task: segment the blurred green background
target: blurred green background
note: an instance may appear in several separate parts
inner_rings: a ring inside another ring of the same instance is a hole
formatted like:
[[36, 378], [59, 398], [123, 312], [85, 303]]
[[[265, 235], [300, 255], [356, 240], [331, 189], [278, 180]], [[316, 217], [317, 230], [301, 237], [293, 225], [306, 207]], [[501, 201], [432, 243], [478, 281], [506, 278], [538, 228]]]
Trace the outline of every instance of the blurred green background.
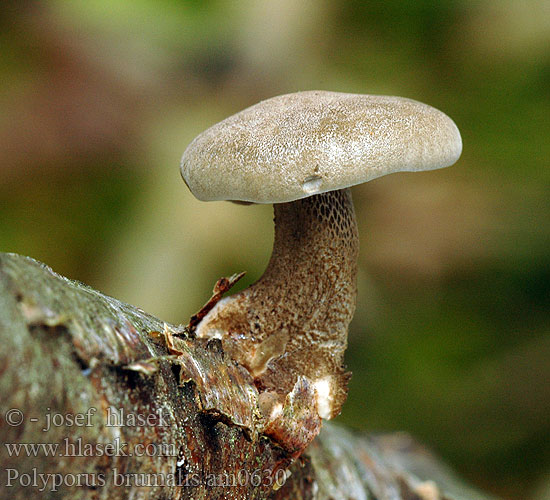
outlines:
[[213, 123], [264, 98], [297, 90], [316, 89], [407, 96], [438, 107], [454, 119], [463, 134], [464, 152], [457, 166], [437, 172], [390, 175], [354, 189], [361, 239], [358, 311], [352, 327], [347, 362], [354, 374], [348, 402], [338, 421], [368, 431], [406, 430], [434, 449], [470, 481], [507, 499], [550, 499], [550, 94], [550, 2], [542, 0], [417, 1], [239, 0], [86, 0], [29, 2], [5, 1], [0, 7], [0, 250], [33, 256], [65, 274], [175, 323], [184, 323], [205, 302], [217, 277], [247, 269], [246, 285], [259, 277], [269, 257], [272, 238], [271, 207], [197, 202], [179, 177], [178, 161], [189, 140]]

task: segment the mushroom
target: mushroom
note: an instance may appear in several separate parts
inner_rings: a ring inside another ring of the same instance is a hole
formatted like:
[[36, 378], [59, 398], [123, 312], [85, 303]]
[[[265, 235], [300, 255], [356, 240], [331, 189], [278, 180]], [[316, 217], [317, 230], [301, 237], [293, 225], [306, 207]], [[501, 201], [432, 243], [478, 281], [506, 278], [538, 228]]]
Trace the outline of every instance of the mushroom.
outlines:
[[274, 204], [275, 234], [272, 256], [262, 277], [246, 289], [219, 301], [197, 326], [197, 337], [221, 339], [224, 351], [249, 371], [257, 385], [264, 414], [273, 418], [297, 383], [305, 377], [315, 390], [318, 416], [328, 419], [338, 414], [346, 397], [349, 375], [342, 366], [349, 324], [355, 311], [358, 234], [350, 187], [393, 172], [429, 170], [449, 166], [459, 158], [462, 148], [460, 133], [451, 119], [433, 107], [406, 98], [317, 91], [306, 91], [271, 98], [248, 108], [211, 127], [194, 139], [183, 154], [180, 171], [188, 187], [198, 199]]

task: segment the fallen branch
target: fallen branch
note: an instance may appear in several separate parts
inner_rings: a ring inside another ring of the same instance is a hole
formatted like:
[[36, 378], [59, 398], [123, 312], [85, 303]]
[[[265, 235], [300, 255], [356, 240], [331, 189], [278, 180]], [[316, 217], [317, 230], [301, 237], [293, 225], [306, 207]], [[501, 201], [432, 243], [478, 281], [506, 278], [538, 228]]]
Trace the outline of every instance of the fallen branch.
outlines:
[[298, 458], [265, 435], [258, 404], [258, 393], [247, 371], [224, 356], [218, 341], [205, 342], [188, 336], [187, 329], [167, 324], [142, 311], [54, 273], [51, 269], [27, 257], [0, 253], [0, 380], [2, 449], [0, 455], [2, 489], [13, 499], [45, 498], [98, 499], [286, 499], [431, 499], [478, 500], [489, 498], [465, 486], [425, 450], [405, 435], [363, 436], [325, 423], [321, 434]]

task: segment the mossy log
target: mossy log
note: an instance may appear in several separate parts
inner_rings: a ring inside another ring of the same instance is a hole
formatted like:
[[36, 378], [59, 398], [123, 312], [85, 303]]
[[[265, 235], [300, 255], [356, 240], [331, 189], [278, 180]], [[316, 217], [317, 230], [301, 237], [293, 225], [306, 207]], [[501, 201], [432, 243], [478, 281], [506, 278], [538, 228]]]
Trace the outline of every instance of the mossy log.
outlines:
[[355, 433], [325, 422], [321, 433], [298, 458], [262, 433], [256, 390], [247, 372], [223, 355], [219, 343], [200, 341], [187, 334], [184, 328], [167, 324], [145, 312], [54, 273], [49, 267], [29, 258], [11, 254], [0, 254], [0, 425], [2, 440], [0, 455], [1, 490], [12, 499], [129, 499], [366, 499], [391, 500], [431, 499], [480, 500], [489, 498], [466, 486], [408, 435], [369, 436]]

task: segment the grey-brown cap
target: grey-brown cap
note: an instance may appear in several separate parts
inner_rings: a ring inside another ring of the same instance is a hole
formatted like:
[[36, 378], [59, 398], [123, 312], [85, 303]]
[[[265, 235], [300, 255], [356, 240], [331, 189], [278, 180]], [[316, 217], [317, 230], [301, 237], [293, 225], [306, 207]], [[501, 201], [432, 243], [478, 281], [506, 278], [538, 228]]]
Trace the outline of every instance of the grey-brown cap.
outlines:
[[221, 121], [195, 138], [183, 154], [180, 171], [186, 183], [195, 196], [202, 200], [235, 200], [259, 203], [279, 203], [291, 201], [315, 194], [353, 186], [393, 172], [430, 170], [452, 165], [460, 156], [462, 149], [461, 136], [454, 122], [442, 112], [428, 105], [409, 99], [399, 97], [352, 94], [323, 91], [308, 91], [279, 96], [263, 101]]

